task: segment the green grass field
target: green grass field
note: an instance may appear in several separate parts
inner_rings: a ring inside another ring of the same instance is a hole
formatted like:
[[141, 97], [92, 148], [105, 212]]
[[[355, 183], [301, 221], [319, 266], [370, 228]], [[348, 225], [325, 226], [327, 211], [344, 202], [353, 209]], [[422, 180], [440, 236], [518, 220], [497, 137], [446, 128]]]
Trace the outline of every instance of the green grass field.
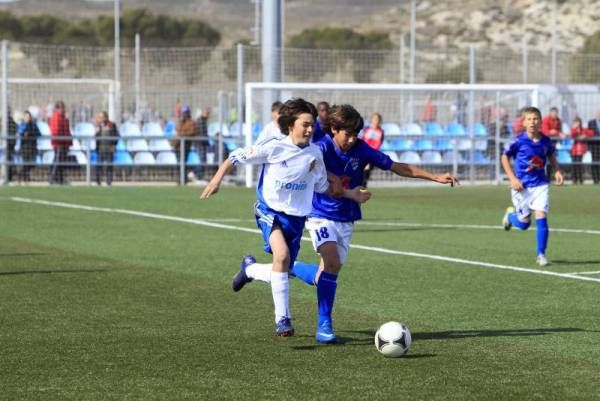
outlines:
[[[261, 283], [251, 283], [239, 293], [231, 292], [230, 281], [244, 253], [254, 253], [260, 261], [268, 261], [257, 233], [237, 230], [243, 228], [256, 229], [252, 216], [253, 191], [228, 187], [209, 201], [198, 201], [198, 188], [48, 188], [0, 187], [0, 400], [596, 400], [600, 398], [600, 274], [588, 273], [600, 270], [600, 188], [591, 186], [551, 188], [550, 228], [594, 231], [552, 231], [548, 256], [554, 263], [543, 270], [535, 265], [535, 232], [503, 232], [499, 223], [510, 198], [506, 187], [460, 187], [374, 189], [372, 201], [364, 207], [364, 223], [357, 224], [353, 243], [364, 247], [352, 249], [339, 281], [334, 323], [341, 342], [331, 347], [315, 343], [316, 291], [294, 279], [291, 285], [291, 304], [297, 336], [286, 339], [274, 338], [271, 288]], [[384, 359], [373, 346], [373, 334], [379, 325], [390, 320], [406, 321], [415, 339], [408, 355], [398, 359]], [[318, 261], [308, 242], [303, 242], [301, 260]], [[65, 207], [65, 203], [95, 207], [87, 209]], [[31, 203], [30, 199], [61, 203]], [[537, 274], [546, 270], [560, 275]]]

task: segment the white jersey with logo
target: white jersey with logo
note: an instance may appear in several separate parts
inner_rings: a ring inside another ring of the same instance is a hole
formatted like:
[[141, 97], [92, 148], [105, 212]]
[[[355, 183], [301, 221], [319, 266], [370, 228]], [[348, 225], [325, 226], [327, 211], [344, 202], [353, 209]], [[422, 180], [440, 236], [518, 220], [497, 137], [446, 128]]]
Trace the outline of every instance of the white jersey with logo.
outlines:
[[314, 192], [322, 193], [327, 191], [329, 184], [321, 150], [313, 144], [302, 148], [292, 143], [290, 136], [280, 140], [273, 140], [244, 149], [238, 149], [230, 154], [229, 159], [233, 164], [263, 164], [257, 188], [258, 200], [271, 209], [294, 216], [307, 216], [311, 211]]

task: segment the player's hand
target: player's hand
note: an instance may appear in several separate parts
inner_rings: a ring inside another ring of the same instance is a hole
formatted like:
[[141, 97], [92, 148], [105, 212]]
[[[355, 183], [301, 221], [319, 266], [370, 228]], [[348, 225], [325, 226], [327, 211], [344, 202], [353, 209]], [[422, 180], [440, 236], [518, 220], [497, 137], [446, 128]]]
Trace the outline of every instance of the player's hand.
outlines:
[[350, 190], [347, 190], [347, 195], [349, 195], [351, 199], [358, 203], [364, 203], [368, 201], [369, 200], [371, 196], [371, 192], [369, 192], [366, 188], [358, 186]]
[[524, 188], [522, 182], [516, 178], [512, 179], [510, 181], [511, 188], [518, 192], [520, 192], [524, 190]]
[[453, 187], [455, 185], [460, 185], [459, 179], [449, 173], [438, 175], [435, 178], [435, 182], [437, 182], [443, 184], [449, 184]]
[[200, 199], [206, 199], [215, 194], [219, 191], [220, 183], [220, 182], [212, 180], [207, 184], [207, 185], [202, 192], [200, 196]]
[[562, 174], [558, 169], [555, 173], [555, 178], [557, 187], [558, 186], [562, 186], [564, 181]]

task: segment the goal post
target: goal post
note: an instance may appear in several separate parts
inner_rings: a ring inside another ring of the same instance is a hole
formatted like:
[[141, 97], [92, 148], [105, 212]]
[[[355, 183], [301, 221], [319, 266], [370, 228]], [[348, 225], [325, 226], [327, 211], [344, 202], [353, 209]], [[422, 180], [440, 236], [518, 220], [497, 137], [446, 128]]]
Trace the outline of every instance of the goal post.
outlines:
[[[245, 84], [245, 115], [244, 134], [246, 147], [251, 146], [256, 132], [252, 125], [264, 126], [269, 121], [271, 101], [284, 101], [293, 97], [301, 97], [315, 104], [322, 100], [332, 104], [352, 104], [362, 115], [367, 126], [370, 114], [377, 112], [383, 115], [386, 140], [397, 140], [398, 146], [404, 141], [409, 144], [404, 152], [401, 147], [389, 149], [390, 155], [397, 156], [401, 162], [416, 154], [416, 161], [426, 151], [444, 153], [444, 161], [435, 160], [434, 164], [444, 168], [450, 167], [455, 173], [460, 169], [473, 182], [477, 177], [478, 166], [485, 165], [490, 172], [491, 181], [499, 182], [499, 146], [502, 140], [499, 128], [489, 133], [490, 127], [499, 127], [503, 116], [515, 117], [519, 108], [539, 105], [540, 85], [466, 84], [367, 84], [345, 83], [285, 83], [251, 82]], [[245, 165], [245, 185], [250, 188], [256, 180], [253, 166]], [[428, 135], [429, 123], [437, 123], [444, 131]], [[451, 141], [452, 146], [441, 147], [439, 151], [434, 147], [430, 149], [431, 143], [442, 145], [444, 140]], [[446, 130], [455, 123], [465, 131], [461, 134]], [[497, 155], [485, 162], [484, 156]], [[430, 164], [420, 161], [416, 164]]]

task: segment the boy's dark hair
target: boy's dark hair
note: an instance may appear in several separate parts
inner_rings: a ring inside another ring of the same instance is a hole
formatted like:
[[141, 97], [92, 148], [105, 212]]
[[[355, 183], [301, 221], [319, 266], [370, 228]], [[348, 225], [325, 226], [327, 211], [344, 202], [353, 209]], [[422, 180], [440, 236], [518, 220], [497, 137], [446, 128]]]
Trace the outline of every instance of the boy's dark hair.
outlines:
[[301, 98], [292, 98], [284, 103], [279, 112], [280, 114], [277, 122], [280, 129], [283, 134], [288, 135], [289, 133], [289, 127], [293, 125], [300, 115], [306, 113], [311, 114], [316, 121], [317, 111], [313, 104]]
[[325, 107], [328, 111], [330, 108], [330, 104], [326, 101], [322, 101], [318, 102], [316, 106], [318, 110], [318, 108], [322, 107], [320, 106], [325, 106]]
[[364, 128], [364, 121], [359, 112], [352, 106], [348, 104], [344, 104], [340, 105], [334, 105], [330, 108], [326, 118], [322, 125], [323, 129], [327, 132], [331, 133], [333, 129], [350, 131], [357, 134]]
[[526, 114], [537, 114], [538, 118], [540, 119], [542, 118], [540, 110], [536, 107], [531, 106], [527, 107], [524, 107], [522, 110], [522, 114], [523, 116]]
[[271, 112], [275, 112], [275, 111], [279, 112], [279, 111], [283, 105], [284, 104], [280, 101], [275, 101], [274, 103], [273, 101], [271, 108]]

